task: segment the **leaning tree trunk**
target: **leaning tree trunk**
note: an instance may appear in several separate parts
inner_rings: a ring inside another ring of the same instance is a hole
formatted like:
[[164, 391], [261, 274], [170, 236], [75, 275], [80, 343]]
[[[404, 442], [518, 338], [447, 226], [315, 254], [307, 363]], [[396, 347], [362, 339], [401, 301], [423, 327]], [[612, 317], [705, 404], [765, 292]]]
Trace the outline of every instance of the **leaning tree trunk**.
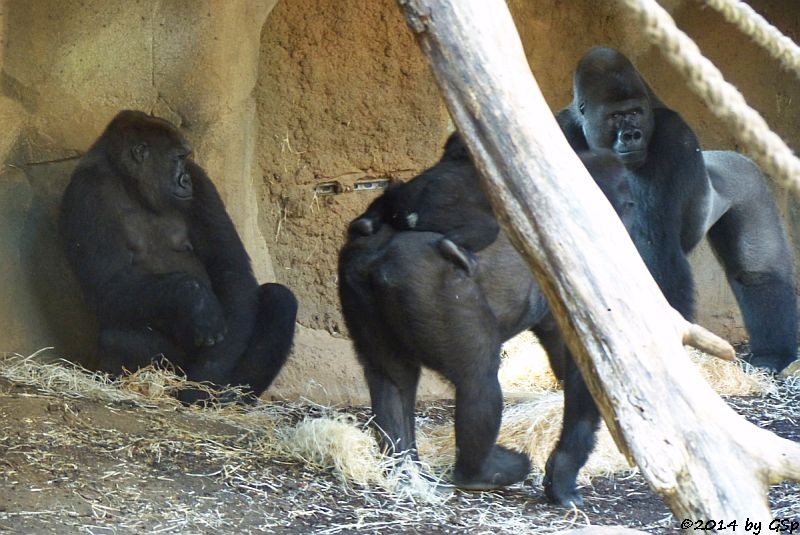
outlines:
[[652, 487], [661, 494], [678, 519], [739, 520], [742, 530], [745, 518], [768, 520], [767, 486], [786, 478], [800, 479], [800, 446], [746, 422], [726, 405], [702, 379], [689, 360], [681, 343], [695, 332], [667, 303], [644, 265], [618, 218], [566, 141], [531, 74], [511, 17], [503, 0], [398, 0], [420, 45], [429, 60], [448, 107], [481, 172], [484, 187], [504, 229], [527, 260], [543, 290], [617, 445], [639, 468]]

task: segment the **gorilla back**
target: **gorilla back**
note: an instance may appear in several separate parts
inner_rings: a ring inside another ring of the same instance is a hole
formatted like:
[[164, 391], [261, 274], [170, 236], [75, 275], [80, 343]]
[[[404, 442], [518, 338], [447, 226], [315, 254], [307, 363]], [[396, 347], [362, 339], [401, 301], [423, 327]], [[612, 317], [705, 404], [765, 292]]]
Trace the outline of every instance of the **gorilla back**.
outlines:
[[502, 395], [497, 376], [502, 342], [540, 320], [547, 312], [546, 304], [525, 264], [503, 235], [478, 255], [478, 266], [472, 276], [440, 254], [436, 245], [442, 235], [428, 232], [400, 232], [384, 224], [372, 235], [351, 235], [341, 252], [339, 261], [340, 293], [344, 316], [369, 386], [375, 420], [384, 448], [392, 454], [407, 452], [416, 459], [414, 415], [418, 379], [423, 365], [437, 371], [454, 384], [456, 391], [456, 439], [457, 457], [453, 477], [454, 484], [464, 488], [483, 489], [500, 487], [523, 479], [530, 469], [528, 457], [495, 444], [502, 414]]
[[[441, 232], [401, 231], [392, 225], [380, 225], [376, 231], [364, 232], [360, 222], [382, 203], [378, 200], [350, 226], [348, 240], [339, 255], [339, 286], [344, 316], [369, 386], [376, 424], [385, 448], [395, 454], [407, 451], [415, 458], [414, 406], [421, 365], [437, 371], [456, 386], [456, 437], [457, 455], [453, 481], [458, 486], [471, 489], [497, 488], [523, 479], [529, 470], [528, 458], [495, 444], [502, 414], [502, 395], [497, 376], [501, 343], [520, 331], [532, 327], [546, 349], [554, 371], [565, 382], [565, 422], [560, 441], [551, 455], [544, 483], [548, 498], [562, 505], [581, 503], [575, 484], [578, 469], [584, 464], [593, 443], [594, 431], [599, 415], [527, 266], [503, 233], [478, 253], [469, 268], [452, 255], [443, 253], [441, 244], [450, 227], [441, 228]], [[486, 232], [481, 218], [463, 217], [474, 212], [474, 207], [449, 204], [449, 190], [466, 188], [478, 181], [477, 172], [468, 160], [451, 167], [446, 147], [442, 160], [397, 191], [412, 209], [423, 217], [426, 211], [448, 210], [465, 212], [449, 214], [439, 220], [455, 222], [472, 233]], [[610, 151], [581, 154], [583, 162], [627, 226], [635, 213], [627, 173]], [[419, 180], [427, 191], [426, 203], [415, 203]], [[476, 206], [488, 205], [486, 198], [479, 198]], [[477, 186], [472, 196], [483, 196]], [[446, 180], [438, 180], [443, 169]]]
[[[246, 252], [214, 186], [203, 170], [189, 158], [191, 150], [181, 133], [169, 122], [134, 111], [122, 111], [116, 116], [77, 166], [62, 200], [59, 227], [68, 260], [76, 274], [87, 301], [98, 317], [101, 367], [110, 372], [138, 369], [160, 355], [185, 370], [190, 379], [222, 385], [250, 385], [249, 393], [256, 397], [267, 388], [282, 366], [291, 347], [297, 303], [289, 289], [275, 284], [257, 285]], [[193, 389], [180, 393], [183, 401], [194, 401], [202, 395]]]

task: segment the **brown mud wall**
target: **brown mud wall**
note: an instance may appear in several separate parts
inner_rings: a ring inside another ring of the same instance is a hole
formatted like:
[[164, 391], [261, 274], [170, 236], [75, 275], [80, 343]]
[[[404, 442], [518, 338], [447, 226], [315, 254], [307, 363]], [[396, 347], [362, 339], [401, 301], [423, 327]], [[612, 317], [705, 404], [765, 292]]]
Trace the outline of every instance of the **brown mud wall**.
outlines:
[[[180, 125], [194, 145], [196, 157], [217, 183], [252, 257], [260, 281], [276, 280], [292, 287], [300, 301], [297, 342], [291, 362], [271, 392], [281, 396], [305, 395], [318, 400], [365, 400], [366, 392], [348, 340], [337, 301], [336, 258], [347, 222], [364, 209], [376, 193], [349, 190], [366, 180], [410, 177], [436, 160], [450, 125], [433, 79], [393, 0], [199, 0], [146, 0], [136, 3], [99, 0], [0, 0], [0, 326], [0, 350], [29, 354], [47, 345], [56, 347], [52, 353], [91, 363], [95, 332], [58, 247], [54, 222], [58, 201], [76, 161], [119, 108], [137, 108], [160, 115]], [[611, 44], [629, 55], [662, 99], [683, 115], [697, 131], [705, 148], [739, 148], [726, 130], [685, 87], [682, 77], [665, 63], [657, 49], [646, 44], [636, 24], [615, 3], [590, 0], [509, 0], [531, 67], [554, 111], [570, 101], [572, 69], [580, 55], [593, 44]], [[673, 16], [794, 150], [800, 131], [800, 83], [721, 17], [694, 0], [664, 0]], [[719, 333], [740, 340], [744, 334], [733, 299], [711, 253], [704, 247], [693, 258], [698, 287], [699, 320]], [[751, 5], [796, 41], [800, 35], [800, 4], [794, 0], [754, 0]], [[800, 213], [784, 191], [776, 191], [796, 250], [800, 247]], [[334, 182], [341, 193], [323, 196], [316, 188]], [[444, 391], [433, 381], [422, 389], [434, 397]]]

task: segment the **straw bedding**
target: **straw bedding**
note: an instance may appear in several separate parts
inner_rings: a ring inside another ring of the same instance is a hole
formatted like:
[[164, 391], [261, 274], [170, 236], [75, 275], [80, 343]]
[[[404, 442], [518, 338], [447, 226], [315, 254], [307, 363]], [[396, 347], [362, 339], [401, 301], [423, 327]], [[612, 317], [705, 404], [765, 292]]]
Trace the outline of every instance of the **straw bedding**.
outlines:
[[[0, 439], [0, 531], [78, 533], [210, 533], [225, 530], [241, 533], [410, 533], [544, 533], [591, 524], [622, 524], [664, 533], [674, 532], [674, 522], [666, 509], [619, 454], [605, 429], [582, 476], [587, 505], [580, 511], [562, 511], [545, 503], [539, 484], [544, 463], [559, 430], [562, 397], [542, 360], [542, 352], [530, 339], [509, 344], [500, 374], [508, 399], [500, 442], [530, 453], [535, 469], [526, 482], [496, 493], [461, 493], [446, 485], [448, 469], [453, 459], [452, 403], [445, 401], [421, 407], [418, 423], [421, 466], [406, 464], [391, 470], [368, 429], [370, 415], [367, 407], [334, 408], [316, 405], [308, 401], [261, 403], [254, 407], [216, 406], [206, 409], [184, 408], [169, 395], [184, 381], [169, 368], [154, 366], [116, 380], [63, 363], [42, 363], [39, 355], [24, 357], [12, 355], [0, 361], [0, 417], [5, 422]], [[703, 375], [735, 408], [760, 425], [800, 441], [800, 378], [776, 379], [694, 353]], [[786, 483], [772, 490], [773, 512], [787, 516], [800, 510], [798, 485]]]

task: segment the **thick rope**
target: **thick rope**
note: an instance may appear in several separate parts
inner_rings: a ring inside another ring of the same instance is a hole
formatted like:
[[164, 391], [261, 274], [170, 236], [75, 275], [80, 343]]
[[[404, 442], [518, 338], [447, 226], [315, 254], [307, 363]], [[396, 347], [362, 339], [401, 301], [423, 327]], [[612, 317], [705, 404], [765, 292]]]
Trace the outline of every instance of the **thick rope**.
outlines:
[[763, 47], [784, 66], [784, 68], [800, 76], [800, 48], [794, 43], [792, 39], [784, 35], [776, 28], [744, 2], [737, 0], [705, 0], [706, 4], [721, 13], [726, 20], [734, 25], [742, 32], [750, 37], [757, 43]]
[[740, 92], [733, 86], [725, 81], [719, 70], [701, 54], [696, 44], [684, 33], [679, 30], [668, 13], [653, 0], [620, 0], [638, 16], [647, 37], [652, 44], [658, 47], [672, 65], [686, 77], [689, 87], [702, 98], [711, 112], [726, 125], [746, 148], [749, 154], [763, 170], [800, 197], [800, 162], [780, 137], [770, 130], [767, 124], [757, 111], [749, 107]]

